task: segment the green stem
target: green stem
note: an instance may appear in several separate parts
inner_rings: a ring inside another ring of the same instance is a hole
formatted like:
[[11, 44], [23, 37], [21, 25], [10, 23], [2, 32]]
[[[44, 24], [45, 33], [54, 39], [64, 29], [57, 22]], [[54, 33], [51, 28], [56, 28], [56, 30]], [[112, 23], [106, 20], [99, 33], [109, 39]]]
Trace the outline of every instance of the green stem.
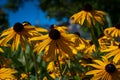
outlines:
[[97, 52], [98, 51], [99, 45], [99, 44], [96, 34], [95, 36], [94, 28], [92, 27], [90, 28], [91, 32], [92, 40], [96, 47]]
[[39, 80], [38, 69], [36, 58], [34, 53], [31, 54], [34, 62], [34, 66], [35, 70], [36, 80]]
[[25, 59], [26, 67], [26, 72], [28, 76], [28, 80], [30, 80], [29, 69], [29, 64], [26, 56], [25, 51], [23, 51], [23, 55]]

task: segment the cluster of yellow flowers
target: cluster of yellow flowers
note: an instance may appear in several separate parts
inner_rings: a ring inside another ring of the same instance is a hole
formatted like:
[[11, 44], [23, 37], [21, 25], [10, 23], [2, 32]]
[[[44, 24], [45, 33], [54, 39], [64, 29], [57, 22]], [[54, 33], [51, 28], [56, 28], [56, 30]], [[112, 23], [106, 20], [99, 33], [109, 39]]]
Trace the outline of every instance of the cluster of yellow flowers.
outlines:
[[[51, 78], [55, 79], [59, 78], [59, 80], [63, 80], [63, 78], [68, 77], [66, 78], [71, 77], [67, 80], [71, 79], [75, 80], [74, 76], [78, 76], [82, 79], [99, 80], [119, 80], [120, 76], [119, 71], [120, 73], [120, 46], [119, 42], [120, 32], [120, 24], [118, 24], [113, 27], [102, 29], [102, 33], [99, 37], [95, 36], [94, 27], [99, 27], [95, 25], [98, 23], [103, 26], [104, 24], [106, 13], [102, 11], [96, 10], [95, 10], [91, 7], [92, 6], [88, 4], [84, 6], [83, 10], [77, 13], [72, 16], [71, 17], [73, 24], [79, 23], [82, 26], [86, 25], [89, 28], [92, 35], [92, 40], [90, 40], [82, 38], [79, 32], [72, 33], [68, 32], [69, 28], [70, 27], [62, 26], [52, 25], [49, 30], [43, 28], [32, 26], [30, 23], [26, 22], [20, 23], [18, 22], [12, 27], [3, 31], [0, 36], [0, 46], [4, 47], [2, 46], [10, 47], [12, 52], [17, 51], [19, 46], [23, 47], [22, 48], [23, 53], [24, 52], [26, 51], [26, 43], [31, 46], [33, 47], [32, 54], [38, 53], [36, 54], [40, 55], [42, 51], [43, 53], [42, 58], [46, 63], [50, 63], [47, 66], [47, 72]], [[17, 71], [13, 69], [7, 68], [8, 66], [6, 67], [2, 67], [0, 70], [0, 79], [6, 79], [15, 80], [17, 79], [14, 74], [18, 72]], [[77, 71], [75, 70], [71, 71], [70, 67], [72, 63], [76, 65], [73, 66], [81, 66], [85, 68], [87, 69], [83, 72]], [[4, 51], [1, 47], [0, 50], [1, 54], [5, 52]], [[48, 76], [43, 78], [45, 80], [49, 80]], [[77, 58], [79, 55], [83, 55], [81, 57]], [[77, 61], [80, 64], [76, 64]]]

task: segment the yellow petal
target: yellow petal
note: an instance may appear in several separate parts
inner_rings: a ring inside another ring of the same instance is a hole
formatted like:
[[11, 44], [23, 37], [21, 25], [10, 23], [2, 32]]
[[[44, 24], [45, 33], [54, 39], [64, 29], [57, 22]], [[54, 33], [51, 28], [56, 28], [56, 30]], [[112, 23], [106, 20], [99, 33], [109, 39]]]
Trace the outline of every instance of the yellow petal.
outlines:
[[4, 53], [3, 49], [1, 48], [0, 47], [0, 52]]
[[115, 50], [105, 55], [105, 57], [109, 58], [119, 53], [119, 50]]
[[13, 32], [12, 28], [10, 28], [8, 29], [3, 31], [1, 35], [1, 37], [2, 37], [9, 34]]
[[51, 39], [47, 38], [49, 39], [47, 39], [40, 43], [40, 45], [36, 45], [38, 46], [32, 51], [38, 51], [39, 54], [51, 41]]
[[97, 74], [94, 74], [94, 75], [91, 80], [101, 80], [102, 77], [105, 73], [106, 72], [102, 70], [102, 71]]
[[114, 58], [113, 61], [113, 62], [117, 63], [120, 59], [120, 53], [117, 53]]
[[102, 70], [92, 70], [88, 72], [84, 75], [92, 75], [102, 72]]
[[85, 11], [84, 14], [82, 16], [82, 21], [81, 19], [80, 23], [82, 26], [84, 22], [87, 14]]
[[1, 45], [4, 45], [14, 37], [15, 33], [13, 31], [12, 33], [8, 35], [4, 38], [1, 40]]
[[41, 36], [37, 37], [34, 37], [29, 40], [31, 41], [42, 40], [47, 39], [48, 38], [48, 34], [46, 35]]
[[92, 21], [90, 20], [92, 20], [90, 16], [88, 14], [86, 17], [88, 27], [91, 27]]
[[100, 69], [104, 69], [104, 67], [96, 64], [87, 64], [95, 68]]
[[95, 60], [93, 61], [101, 66], [105, 66], [105, 63], [99, 60]]
[[48, 30], [40, 27], [34, 29], [38, 30], [36, 31], [43, 32], [48, 32]]
[[15, 40], [15, 44], [14, 44], [16, 48], [16, 50], [17, 50], [20, 43], [20, 35], [18, 34], [16, 34]]

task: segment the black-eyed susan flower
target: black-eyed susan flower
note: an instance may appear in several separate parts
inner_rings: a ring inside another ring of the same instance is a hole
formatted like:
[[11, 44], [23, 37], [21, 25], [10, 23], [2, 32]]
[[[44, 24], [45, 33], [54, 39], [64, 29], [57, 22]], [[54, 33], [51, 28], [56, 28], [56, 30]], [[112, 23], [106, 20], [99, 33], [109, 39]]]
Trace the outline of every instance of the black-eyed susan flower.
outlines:
[[34, 34], [38, 34], [39, 36], [39, 34], [36, 30], [36, 28], [29, 25], [25, 25], [27, 24], [25, 23], [22, 24], [18, 22], [14, 24], [14, 26], [2, 32], [1, 36], [0, 37], [1, 38], [0, 45], [4, 45], [11, 41], [12, 41], [11, 51], [12, 50], [13, 51], [18, 49], [19, 44], [21, 44], [23, 49], [25, 49], [25, 44], [23, 43], [28, 42], [29, 38], [34, 37]]
[[94, 42], [93, 44], [93, 41], [89, 40], [88, 40], [87, 41], [88, 43], [85, 49], [84, 48], [84, 53], [90, 55], [97, 50], [96, 49]]
[[61, 49], [64, 53], [65, 53], [69, 55], [74, 54], [72, 53], [76, 54], [77, 52], [75, 48], [73, 46], [74, 44], [71, 40], [72, 36], [73, 37], [75, 36], [72, 34], [68, 34], [70, 33], [63, 32], [59, 29], [55, 28], [53, 28], [48, 32], [50, 33], [39, 37], [35, 37], [30, 40], [32, 40], [36, 41], [37, 40], [43, 41], [39, 43], [41, 44], [35, 46], [34, 50], [36, 53], [36, 50], [38, 54], [39, 53], [44, 50], [46, 49], [47, 50], [45, 55], [51, 56], [52, 59], [55, 59], [57, 54], [59, 54], [58, 55], [62, 53], [59, 53], [58, 53], [58, 49], [59, 51], [60, 52]]
[[101, 34], [101, 35], [98, 39], [100, 45], [102, 46], [106, 45], [107, 46], [114, 45], [115, 43], [115, 41], [113, 37], [105, 35], [106, 34]]
[[1, 68], [0, 71], [0, 80], [17, 80], [17, 79], [14, 75], [16, 72], [17, 74], [17, 71], [13, 69], [9, 68]]
[[90, 4], [86, 4], [83, 9], [83, 10], [79, 12], [74, 14], [74, 16], [73, 14], [71, 18], [73, 21], [73, 23], [77, 23], [81, 25], [83, 25], [85, 22], [85, 20], [88, 26], [88, 27], [92, 27], [90, 26], [95, 25], [96, 21], [100, 23], [100, 24], [104, 24], [104, 16], [107, 14], [105, 12], [97, 10], [93, 10], [92, 6]]
[[52, 78], [55, 79], [59, 77], [60, 77], [60, 72], [59, 68], [54, 61], [53, 61], [49, 63], [47, 67], [47, 71]]
[[103, 51], [107, 49], [111, 46], [114, 46], [120, 44], [118, 42], [114, 40], [114, 38], [108, 35], [102, 34], [101, 35], [98, 39], [100, 47], [100, 51], [103, 52], [105, 52]]
[[28, 79], [28, 75], [24, 73], [21, 73], [20, 80]]
[[89, 80], [119, 80], [120, 78], [119, 74], [120, 76], [120, 65], [115, 64], [111, 61], [107, 60], [109, 59], [105, 57], [102, 57], [102, 61], [100, 60], [94, 60], [95, 63], [93, 64], [88, 64], [88, 65], [93, 67], [93, 70], [90, 71], [85, 74], [88, 75], [93, 75], [93, 77]]
[[118, 24], [112, 27], [106, 28], [104, 31], [105, 34], [108, 35], [112, 36], [113, 37], [120, 37], [120, 24]]
[[75, 33], [75, 37], [74, 37], [70, 40], [73, 41], [75, 45], [73, 46], [75, 46], [78, 51], [79, 49], [79, 51], [84, 49], [86, 47], [87, 43], [85, 39], [81, 37], [79, 32], [75, 32], [74, 35]]
[[106, 52], [107, 52], [109, 53], [105, 55], [107, 58], [114, 57], [113, 60], [116, 64], [120, 59], [120, 43], [119, 45], [111, 46], [107, 47], [109, 48], [103, 51]]

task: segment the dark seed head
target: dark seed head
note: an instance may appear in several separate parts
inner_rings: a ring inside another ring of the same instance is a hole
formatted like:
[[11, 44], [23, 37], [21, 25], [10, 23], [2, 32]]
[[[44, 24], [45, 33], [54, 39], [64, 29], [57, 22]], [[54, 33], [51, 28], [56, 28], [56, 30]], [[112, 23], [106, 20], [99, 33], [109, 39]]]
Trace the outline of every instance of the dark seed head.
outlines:
[[79, 36], [80, 38], [80, 33], [78, 32], [74, 32], [74, 34]]
[[120, 29], [120, 24], [116, 24], [115, 27], [118, 29]]
[[16, 32], [20, 32], [23, 31], [24, 27], [21, 23], [18, 22], [14, 24], [16, 25], [13, 26], [13, 30]]
[[118, 48], [120, 48], [120, 44], [119, 43]]
[[60, 32], [59, 31], [55, 29], [51, 29], [49, 33], [49, 37], [53, 40], [57, 40], [60, 39]]
[[83, 8], [83, 10], [88, 11], [86, 12], [91, 12], [93, 9], [91, 5], [89, 4], [85, 4]]
[[90, 41], [90, 45], [93, 45], [94, 44], [93, 41]]
[[116, 70], [116, 68], [114, 64], [108, 64], [105, 66], [105, 70], [109, 73], [114, 73]]

